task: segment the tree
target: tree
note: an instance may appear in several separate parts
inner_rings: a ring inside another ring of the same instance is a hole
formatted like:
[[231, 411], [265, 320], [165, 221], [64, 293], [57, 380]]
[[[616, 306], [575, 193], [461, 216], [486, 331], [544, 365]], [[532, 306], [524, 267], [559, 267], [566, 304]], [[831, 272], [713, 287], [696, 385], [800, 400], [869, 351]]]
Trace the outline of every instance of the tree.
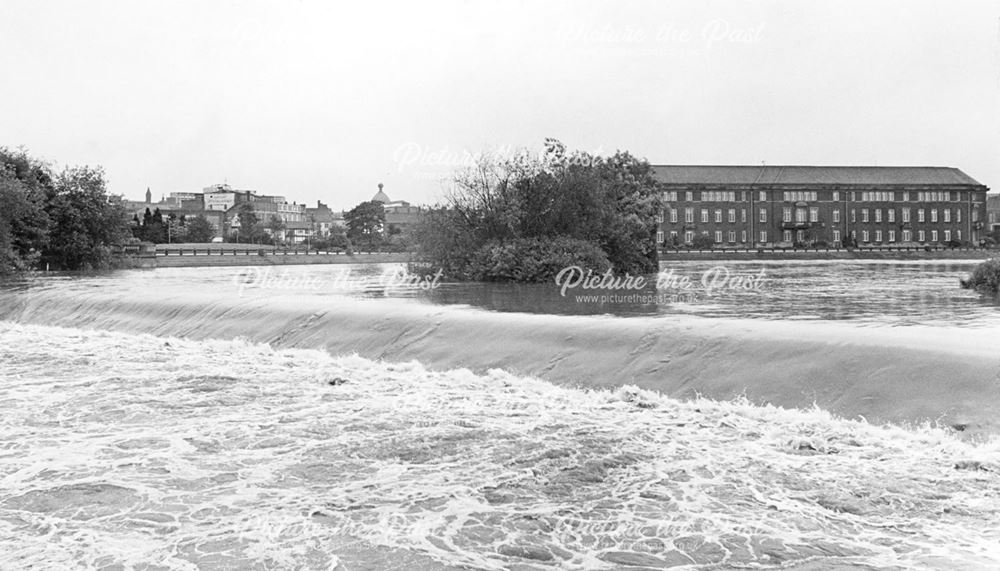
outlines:
[[658, 254], [655, 241], [657, 228], [656, 215], [662, 207], [660, 189], [649, 163], [622, 151], [604, 159], [581, 152], [569, 153], [559, 140], [547, 139], [545, 156], [535, 157], [526, 151], [507, 157], [485, 155], [470, 168], [458, 173], [444, 205], [428, 213], [413, 233], [422, 256], [454, 277], [473, 278], [478, 272], [470, 271], [476, 251], [489, 244], [495, 249], [519, 240], [530, 239], [536, 242], [518, 242], [519, 246], [503, 252], [546, 252], [532, 244], [563, 238], [575, 239], [561, 244], [577, 244], [582, 261], [603, 259], [584, 252], [583, 242], [596, 246], [606, 255], [615, 272], [637, 274], [656, 272], [658, 268]]
[[272, 213], [266, 225], [267, 230], [269, 230], [272, 237], [276, 242], [281, 234], [286, 228], [286, 223], [278, 216]]
[[26, 270], [36, 266], [42, 251], [48, 246], [48, 232], [50, 223], [45, 208], [47, 192], [51, 185], [51, 177], [47, 165], [33, 159], [22, 150], [15, 152], [0, 147], [0, 235], [0, 274]]
[[64, 169], [56, 178], [45, 208], [51, 223], [49, 233], [49, 246], [43, 253], [42, 259], [60, 269], [69, 270], [106, 268], [111, 266], [111, 246], [125, 242], [129, 235], [126, 212], [120, 197], [109, 197], [106, 191], [103, 170], [99, 168], [77, 167]]
[[361, 203], [348, 212], [344, 216], [348, 228], [347, 235], [354, 243], [364, 242], [372, 246], [381, 241], [381, 235], [385, 220], [384, 208], [380, 202], [374, 201], [369, 201]]
[[215, 231], [209, 220], [203, 215], [198, 215], [187, 221], [187, 240], [196, 243], [206, 243], [211, 241], [215, 235]]
[[237, 242], [252, 243], [256, 243], [261, 240], [263, 228], [251, 202], [242, 202], [237, 207], [238, 230], [237, 237]]

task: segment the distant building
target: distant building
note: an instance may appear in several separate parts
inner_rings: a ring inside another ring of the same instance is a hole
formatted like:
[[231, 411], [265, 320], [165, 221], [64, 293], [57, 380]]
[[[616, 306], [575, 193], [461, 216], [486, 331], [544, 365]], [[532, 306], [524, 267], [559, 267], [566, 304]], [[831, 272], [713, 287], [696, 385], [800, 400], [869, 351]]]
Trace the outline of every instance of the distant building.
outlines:
[[954, 241], [978, 243], [987, 233], [986, 198], [988, 188], [954, 167], [827, 167], [805, 166], [664, 166], [653, 166], [655, 177], [662, 185], [666, 207], [659, 217], [658, 242], [668, 244], [690, 244], [697, 235], [708, 236], [715, 245], [730, 247], [790, 247], [794, 245], [824, 243], [838, 246], [853, 241], [864, 246], [918, 245], [941, 244]]
[[422, 215], [425, 211], [422, 207], [412, 205], [408, 202], [399, 200], [393, 202], [383, 190], [383, 183], [378, 183], [378, 191], [371, 201], [382, 203], [385, 214], [385, 232], [392, 232], [394, 227], [402, 233], [409, 231], [419, 220]]
[[1000, 194], [995, 195], [991, 195], [987, 197], [987, 203], [986, 207], [988, 219], [988, 225], [990, 231], [1000, 230]]
[[[325, 204], [318, 200], [316, 208], [306, 208], [305, 211], [306, 220], [310, 223], [315, 236], [324, 237], [329, 237], [334, 227], [334, 212]], [[339, 213], [341, 223], [343, 219], [342, 213]]]

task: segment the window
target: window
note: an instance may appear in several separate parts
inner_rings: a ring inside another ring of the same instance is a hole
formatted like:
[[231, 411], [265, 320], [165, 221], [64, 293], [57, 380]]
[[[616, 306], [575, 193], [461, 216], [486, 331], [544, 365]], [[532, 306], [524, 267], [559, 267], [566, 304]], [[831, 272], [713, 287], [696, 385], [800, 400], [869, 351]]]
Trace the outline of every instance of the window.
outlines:
[[691, 243], [693, 240], [694, 235], [693, 231], [685, 231], [684, 238], [685, 243]]
[[932, 230], [931, 233], [931, 241], [933, 242], [937, 242], [938, 240], [938, 231], [936, 230]]
[[902, 201], [909, 201], [910, 197], [910, 195], [909, 191], [904, 191], [902, 194]]
[[657, 243], [661, 243], [661, 245], [664, 241], [664, 232], [662, 231], [657, 231], [656, 238]]
[[888, 233], [888, 241], [891, 242], [895, 242], [895, 230], [889, 230]]
[[832, 211], [832, 219], [834, 223], [839, 223], [840, 221], [840, 211], [836, 209]]
[[875, 222], [877, 223], [881, 223], [882, 221], [882, 209], [878, 208], [880, 209], [875, 209], [874, 214], [875, 212]]
[[818, 211], [819, 211], [818, 207], [810, 207], [809, 210], [809, 221], [812, 222], [818, 222]]
[[957, 208], [956, 211], [956, 222], [962, 223], [962, 212], [961, 208]]
[[736, 222], [736, 210], [734, 209], [729, 209], [728, 214], [728, 220], [731, 224]]
[[747, 231], [745, 230], [744, 229], [741, 233], [741, 241], [742, 243], [746, 243], [747, 241]]
[[759, 201], [763, 202], [767, 200], [766, 197], [766, 191], [759, 191]]
[[862, 233], [862, 241], [866, 243], [869, 242], [869, 234], [868, 230], [863, 230]]
[[693, 192], [691, 191], [686, 191], [685, 194], [685, 200], [689, 202], [693, 201]]
[[735, 243], [736, 241], [736, 232], [732, 230], [731, 229], [728, 233], [728, 242], [731, 243]]
[[902, 239], [904, 242], [908, 242], [912, 241], [912, 234], [911, 230], [903, 230], [902, 233]]
[[677, 191], [664, 191], [663, 194], [663, 200], [666, 202], [677, 202]]
[[862, 209], [862, 222], [864, 223], [868, 223], [869, 221], [869, 213], [868, 209]]
[[882, 241], [882, 231], [880, 230], [875, 230], [875, 242], [877, 242], [881, 243]]
[[902, 219], [903, 223], [909, 223], [911, 218], [910, 213], [910, 208], [903, 208], [901, 209]]
[[837, 201], [839, 201], [839, 193], [838, 191], [834, 191], [832, 194], [832, 200], [836, 202]]
[[930, 213], [931, 222], [936, 223], [938, 220], [938, 213], [937, 209], [932, 209], [931, 208]]
[[796, 208], [795, 216], [797, 223], [805, 223], [807, 220], [807, 212], [805, 208]]
[[717, 209], [716, 211], [715, 209], [715, 214], [714, 218], [716, 223], [721, 223], [723, 218], [723, 213], [721, 209]]
[[760, 210], [760, 216], [759, 221], [762, 222], [766, 222], [767, 220], [767, 213], [766, 209], [762, 208]]
[[670, 222], [673, 223], [677, 223], [678, 221], [677, 209], [670, 209]]
[[817, 193], [814, 191], [785, 191], [783, 194], [783, 200], [790, 202], [817, 201]]
[[951, 221], [951, 210], [950, 208], [946, 208], [944, 209], [943, 210], [943, 221], [947, 223]]
[[944, 230], [944, 241], [946, 242], [950, 242], [951, 240], [951, 231], [949, 230]]
[[923, 230], [919, 230], [918, 233], [918, 241], [920, 242], [924, 242], [925, 240], [925, 231]]
[[662, 224], [664, 221], [664, 216], [662, 211], [661, 211], [657, 214], [656, 218], [656, 222]]
[[956, 230], [956, 239], [959, 241], [963, 240], [962, 239], [962, 234], [961, 230]]
[[763, 230], [759, 233], [760, 242], [762, 243], [766, 243], [767, 241], [767, 231]]
[[704, 191], [702, 194], [702, 201], [716, 202], [729, 201], [736, 201], [736, 191]]
[[744, 207], [744, 209], [741, 209], [741, 221], [744, 223], [748, 222], [747, 221], [747, 211]]
[[709, 219], [709, 211], [706, 209], [701, 209], [701, 222], [704, 223], [708, 223]]
[[841, 235], [840, 230], [835, 229], [832, 234], [834, 243], [835, 242], [840, 242], [841, 238]]
[[694, 215], [693, 208], [687, 207], [689, 208], [685, 208], [685, 223], [693, 223], [694, 221]]
[[972, 222], [977, 222], [979, 219], [979, 212], [978, 208], [973, 208], [971, 211], [971, 218]]
[[789, 230], [784, 230], [783, 233], [783, 241], [786, 242], [791, 242], [792, 240], [792, 232]]
[[925, 222], [925, 210], [923, 209], [918, 209], [917, 214], [918, 212], [918, 222], [922, 223]]
[[718, 243], [722, 243], [723, 234], [722, 231], [718, 230], [716, 231], [715, 232], [715, 242]]
[[784, 207], [783, 210], [783, 222], [791, 222], [792, 220], [792, 208], [790, 207]]
[[887, 219], [889, 223], [894, 223], [895, 221], [895, 210], [894, 208], [891, 208], [887, 209]]
[[670, 241], [672, 244], [676, 244], [678, 235], [677, 231], [670, 231], [669, 235], [670, 237]]
[[856, 223], [856, 210], [852, 209], [851, 212], [851, 224]]

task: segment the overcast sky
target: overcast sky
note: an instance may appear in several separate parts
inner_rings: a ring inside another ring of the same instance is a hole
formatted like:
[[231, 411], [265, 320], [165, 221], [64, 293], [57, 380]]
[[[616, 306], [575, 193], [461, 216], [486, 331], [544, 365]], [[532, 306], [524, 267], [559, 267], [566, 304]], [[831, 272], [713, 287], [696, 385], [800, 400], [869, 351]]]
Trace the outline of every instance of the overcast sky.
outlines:
[[371, 198], [381, 181], [390, 197], [424, 204], [437, 201], [445, 179], [474, 153], [520, 147], [539, 149], [545, 136], [559, 138], [570, 147], [605, 154], [621, 148], [659, 164], [939, 165], [958, 167], [990, 188], [1000, 188], [1000, 1], [777, 1], [605, 2], [503, 1], [368, 2], [76, 1], [0, 0], [0, 146], [18, 147], [55, 163], [103, 165], [112, 192], [139, 200], [149, 186], [155, 197], [175, 191], [193, 191], [218, 182], [310, 203], [320, 200], [341, 209]]

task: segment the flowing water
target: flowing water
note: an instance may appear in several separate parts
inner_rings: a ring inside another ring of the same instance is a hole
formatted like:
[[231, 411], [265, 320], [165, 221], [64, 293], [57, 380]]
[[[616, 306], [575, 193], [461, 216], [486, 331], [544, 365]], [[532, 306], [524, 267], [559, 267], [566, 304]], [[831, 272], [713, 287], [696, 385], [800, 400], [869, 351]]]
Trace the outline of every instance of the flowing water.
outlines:
[[[882, 425], [836, 417], [804, 400], [796, 410], [742, 400], [675, 399], [609, 378], [590, 391], [499, 370], [452, 368], [456, 354], [490, 351], [486, 345], [511, 343], [546, 324], [565, 345], [592, 332], [616, 331], [609, 344], [632, 344], [630, 334], [673, 321], [725, 343], [736, 342], [713, 323], [798, 325], [796, 331], [875, 336], [934, 346], [943, 338], [988, 338], [1000, 330], [995, 304], [956, 287], [971, 264], [792, 263], [763, 265], [769, 279], [763, 290], [708, 293], [695, 286], [679, 302], [669, 296], [619, 304], [561, 296], [554, 286], [443, 285], [432, 292], [384, 286], [381, 267], [351, 267], [356, 281], [340, 279], [340, 266], [272, 271], [270, 284], [253, 268], [178, 269], [29, 279], [0, 288], [0, 431], [0, 569], [653, 569], [667, 567], [833, 569], [992, 569], [1000, 565], [1000, 442], [993, 438], [963, 439], [952, 429], [914, 423]], [[339, 330], [417, 348], [397, 359], [376, 360], [329, 349]], [[676, 271], [697, 278], [713, 264], [688, 263]], [[420, 330], [397, 325], [411, 318], [438, 322]], [[654, 375], [668, 377], [684, 357], [677, 355]], [[622, 355], [656, 351], [638, 341]], [[728, 269], [752, 274], [762, 267], [752, 264]], [[525, 350], [511, 361], [535, 359]]]

